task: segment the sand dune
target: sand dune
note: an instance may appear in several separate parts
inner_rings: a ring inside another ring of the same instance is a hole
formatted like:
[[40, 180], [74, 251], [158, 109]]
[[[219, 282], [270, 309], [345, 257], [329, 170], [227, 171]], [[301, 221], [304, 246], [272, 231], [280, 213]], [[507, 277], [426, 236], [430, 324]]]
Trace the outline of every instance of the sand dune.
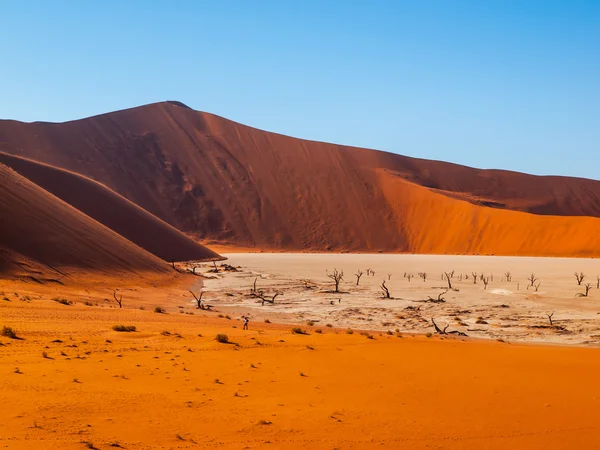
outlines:
[[28, 267], [41, 265], [59, 271], [65, 267], [72, 267], [110, 271], [120, 271], [137, 272], [150, 271], [159, 273], [169, 271], [166, 263], [62, 201], [4, 165], [0, 163], [0, 269], [4, 272], [28, 272]]
[[[479, 170], [453, 164], [416, 159], [388, 153], [297, 139], [255, 129], [209, 114], [195, 111], [175, 102], [165, 102], [60, 124], [0, 121], [0, 150], [44, 162], [82, 174], [100, 182], [180, 230], [206, 243], [229, 244], [249, 248], [294, 250], [389, 251], [435, 253], [462, 252], [524, 255], [597, 256], [600, 251], [594, 240], [582, 236], [597, 229], [596, 222], [586, 218], [561, 219], [554, 216], [600, 216], [600, 181], [561, 177], [540, 177], [504, 171]], [[402, 179], [421, 190], [411, 190], [409, 205], [402, 197], [409, 186], [398, 181]], [[578, 235], [575, 243], [570, 242], [569, 230]], [[539, 221], [526, 213], [545, 215]]]
[[406, 238], [408, 251], [416, 253], [498, 255], [590, 257], [600, 255], [600, 219], [595, 217], [579, 217], [545, 216], [506, 210], [482, 207], [452, 198], [406, 181], [402, 178], [388, 173], [380, 173], [380, 184], [394, 211], [395, 219]]
[[8, 166], [49, 192], [151, 253], [166, 261], [213, 260], [223, 259], [217, 254], [196, 242], [177, 230], [101, 184], [80, 175], [33, 161], [0, 153], [0, 162]]

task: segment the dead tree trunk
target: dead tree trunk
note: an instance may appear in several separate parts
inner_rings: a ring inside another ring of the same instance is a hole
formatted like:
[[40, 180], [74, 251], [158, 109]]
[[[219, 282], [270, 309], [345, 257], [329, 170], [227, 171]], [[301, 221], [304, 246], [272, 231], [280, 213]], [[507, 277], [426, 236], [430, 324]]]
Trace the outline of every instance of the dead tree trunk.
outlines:
[[451, 290], [453, 289], [451, 281], [451, 279], [453, 275], [454, 271], [450, 272], [452, 273], [448, 273], [444, 272], [448, 286], [448, 289]]
[[579, 286], [581, 285], [583, 280], [584, 280], [585, 276], [582, 272], [579, 273], [575, 272], [574, 274], [576, 278], [577, 282]]
[[382, 292], [382, 298], [392, 299], [391, 298], [391, 296], [389, 290], [386, 286], [385, 284], [385, 280], [383, 280], [381, 286], [380, 285]]
[[356, 286], [359, 286], [360, 278], [361, 278], [363, 274], [362, 270], [358, 270], [356, 274], [355, 272], [356, 279], [357, 277]]
[[534, 287], [535, 285], [535, 283], [538, 279], [533, 272], [529, 277], [528, 280], [530, 283], [529, 287]]
[[552, 318], [554, 314], [554, 312], [550, 314], [546, 314], [548, 317], [548, 321], [549, 319], [550, 326], [553, 326], [553, 323]]
[[487, 288], [488, 282], [489, 284], [489, 279], [488, 277], [484, 277], [482, 281], [483, 281], [484, 285], [484, 290], [488, 289]]
[[119, 306], [119, 308], [122, 308], [122, 296], [121, 294], [119, 298], [117, 298], [116, 291], [115, 289], [113, 292], [113, 295], [114, 299]]
[[344, 275], [343, 271], [338, 271], [338, 270], [334, 268], [334, 270], [333, 274], [330, 274], [330, 273], [326, 271], [326, 273], [327, 277], [328, 277], [334, 281], [335, 285], [335, 291], [333, 292], [339, 292], [339, 285], [342, 280]]
[[204, 309], [203, 305], [202, 304], [202, 299], [204, 292], [205, 291], [200, 291], [200, 295], [198, 296], [196, 296], [190, 289], [189, 291], [193, 296], [195, 300], [197, 303], [197, 309]]
[[472, 272], [473, 282], [475, 284], [477, 284], [477, 274], [476, 272]]

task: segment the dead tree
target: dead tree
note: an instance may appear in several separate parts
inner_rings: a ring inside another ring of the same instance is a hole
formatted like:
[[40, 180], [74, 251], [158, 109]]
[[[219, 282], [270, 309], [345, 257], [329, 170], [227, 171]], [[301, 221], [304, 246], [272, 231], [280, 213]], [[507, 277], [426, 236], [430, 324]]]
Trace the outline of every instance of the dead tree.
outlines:
[[423, 279], [423, 282], [426, 282], [427, 277], [427, 273], [423, 272], [421, 272], [420, 274], [419, 272], [419, 277]]
[[451, 331], [447, 331], [449, 325], [446, 325], [443, 330], [438, 327], [438, 326], [432, 317], [432, 322], [435, 328], [436, 333], [437, 333], [445, 335], [452, 334], [460, 336], [467, 336], [467, 334], [463, 332], [457, 330]]
[[406, 276], [406, 277], [410, 283], [411, 279], [415, 276], [413, 274], [409, 273]]
[[539, 288], [541, 284], [541, 282], [539, 282], [534, 286], [535, 292], [538, 292]]
[[534, 275], [536, 274], [532, 273], [527, 280], [529, 281], [530, 285], [528, 286], [533, 287], [535, 286], [535, 282], [539, 279]]
[[449, 291], [447, 290], [444, 291], [438, 294], [437, 298], [434, 298], [430, 296], [428, 296], [428, 299], [424, 300], [424, 302], [431, 303], [445, 303], [445, 300], [444, 295]]
[[451, 290], [453, 289], [451, 281], [451, 279], [453, 275], [454, 271], [453, 271], [450, 273], [444, 272], [446, 279], [446, 280], [448, 284], [448, 289]]
[[450, 325], [446, 325], [443, 330], [439, 328], [439, 327], [435, 322], [433, 318], [431, 320], [434, 326], [436, 333], [445, 335], [447, 334], [447, 330], [449, 326]]
[[589, 292], [592, 288], [592, 287], [591, 283], [587, 283], [584, 285], [585, 293], [580, 293], [576, 294], [576, 297], [588, 297], [589, 293]]
[[113, 292], [113, 295], [114, 299], [119, 306], [119, 308], [122, 308], [122, 293], [119, 298], [117, 298], [116, 291], [115, 289]]
[[600, 289], [600, 276], [597, 276], [597, 289]]
[[279, 292], [275, 292], [275, 294], [270, 299], [268, 298], [263, 294], [262, 293], [259, 297], [261, 298], [261, 306], [265, 306], [264, 305], [265, 302], [269, 303], [274, 304], [275, 302], [276, 297], [283, 294]]
[[392, 274], [390, 273], [388, 273], [388, 280], [392, 280], [391, 279]]
[[382, 298], [392, 299], [391, 298], [391, 296], [389, 290], [386, 286], [385, 284], [385, 280], [383, 280], [381, 286], [380, 286], [382, 293]]
[[504, 275], [505, 275], [506, 281], [509, 282], [512, 280], [512, 275], [510, 271], [506, 271]]
[[453, 278], [454, 276], [455, 271], [453, 269], [450, 273], [450, 278]]
[[584, 280], [585, 276], [582, 272], [579, 273], [575, 272], [574, 275], [576, 278], [577, 282], [579, 286], [581, 285], [583, 280]]
[[[359, 286], [359, 282], [361, 277], [363, 274], [362, 270], [358, 270], [356, 274], [355, 272], [356, 279], [357, 277], [356, 284], [358, 286]], [[367, 270], [369, 270], [368, 268]]]
[[175, 264], [175, 260], [171, 260], [172, 266], [172, 268], [176, 270]]
[[252, 294], [257, 292], [256, 287], [257, 279], [256, 277], [253, 283], [253, 286], [251, 290], [251, 292]]
[[550, 314], [546, 314], [548, 318], [550, 325], [551, 326], [553, 326], [553, 323], [552, 318], [554, 314], [554, 312]]
[[193, 296], [195, 300], [197, 303], [197, 309], [204, 309], [204, 307], [202, 303], [202, 299], [204, 292], [205, 291], [200, 291], [200, 292], [199, 296], [196, 296], [193, 291], [189, 290], [189, 291]]
[[484, 286], [484, 290], [486, 290], [490, 279], [488, 278], [490, 277], [485, 277], [482, 279]]
[[334, 292], [339, 292], [339, 285], [342, 280], [344, 275], [343, 271], [338, 271], [338, 270], [334, 268], [334, 271], [331, 275], [330, 273], [326, 271], [326, 276], [333, 280], [335, 284], [335, 288]]
[[476, 272], [472, 272], [473, 282], [475, 284], [477, 284], [477, 274]]

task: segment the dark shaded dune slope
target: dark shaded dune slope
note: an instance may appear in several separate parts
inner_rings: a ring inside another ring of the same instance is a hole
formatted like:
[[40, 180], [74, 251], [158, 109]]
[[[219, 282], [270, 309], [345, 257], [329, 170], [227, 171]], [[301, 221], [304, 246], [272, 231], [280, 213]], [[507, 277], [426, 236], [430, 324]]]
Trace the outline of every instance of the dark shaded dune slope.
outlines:
[[188, 237], [176, 229], [101, 184], [83, 176], [61, 169], [22, 158], [0, 153], [0, 162], [10, 167], [39, 186], [151, 253], [166, 261], [210, 260], [221, 259], [219, 255]]
[[0, 269], [7, 272], [31, 262], [55, 269], [70, 267], [82, 269], [103, 270], [109, 272], [170, 272], [167, 264], [49, 193], [4, 165], [0, 163]]

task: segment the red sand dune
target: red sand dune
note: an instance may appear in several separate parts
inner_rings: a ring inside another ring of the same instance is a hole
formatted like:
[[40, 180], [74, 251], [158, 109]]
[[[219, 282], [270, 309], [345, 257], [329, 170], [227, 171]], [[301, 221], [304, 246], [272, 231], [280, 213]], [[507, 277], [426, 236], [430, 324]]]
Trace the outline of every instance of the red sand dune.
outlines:
[[213, 260], [223, 259], [217, 254], [191, 239], [176, 229], [119, 195], [99, 183], [77, 174], [22, 158], [12, 156], [0, 152], [0, 162], [10, 167], [26, 178], [137, 245], [166, 261]]
[[171, 271], [167, 264], [49, 193], [4, 165], [0, 163], [0, 270], [4, 272], [22, 271], [33, 265], [41, 265], [59, 271], [64, 267], [72, 267], [103, 270], [111, 272], [119, 271], [140, 272], [148, 271], [157, 272]]
[[[182, 231], [206, 242], [234, 244], [243, 247], [295, 250], [404, 251], [431, 253], [458, 252], [525, 255], [600, 255], [600, 248], [592, 239], [581, 236], [597, 232], [597, 222], [586, 217], [563, 218], [554, 216], [600, 216], [600, 181], [566, 177], [541, 177], [504, 171], [480, 170], [447, 163], [423, 160], [382, 152], [302, 140], [254, 129], [210, 114], [194, 111], [180, 104], [165, 102], [60, 124], [0, 121], [0, 151], [27, 157], [82, 174], [100, 182]], [[528, 238], [534, 225], [535, 241]], [[406, 193], [415, 201], [407, 204]], [[578, 234], [575, 244], [570, 234]]]

